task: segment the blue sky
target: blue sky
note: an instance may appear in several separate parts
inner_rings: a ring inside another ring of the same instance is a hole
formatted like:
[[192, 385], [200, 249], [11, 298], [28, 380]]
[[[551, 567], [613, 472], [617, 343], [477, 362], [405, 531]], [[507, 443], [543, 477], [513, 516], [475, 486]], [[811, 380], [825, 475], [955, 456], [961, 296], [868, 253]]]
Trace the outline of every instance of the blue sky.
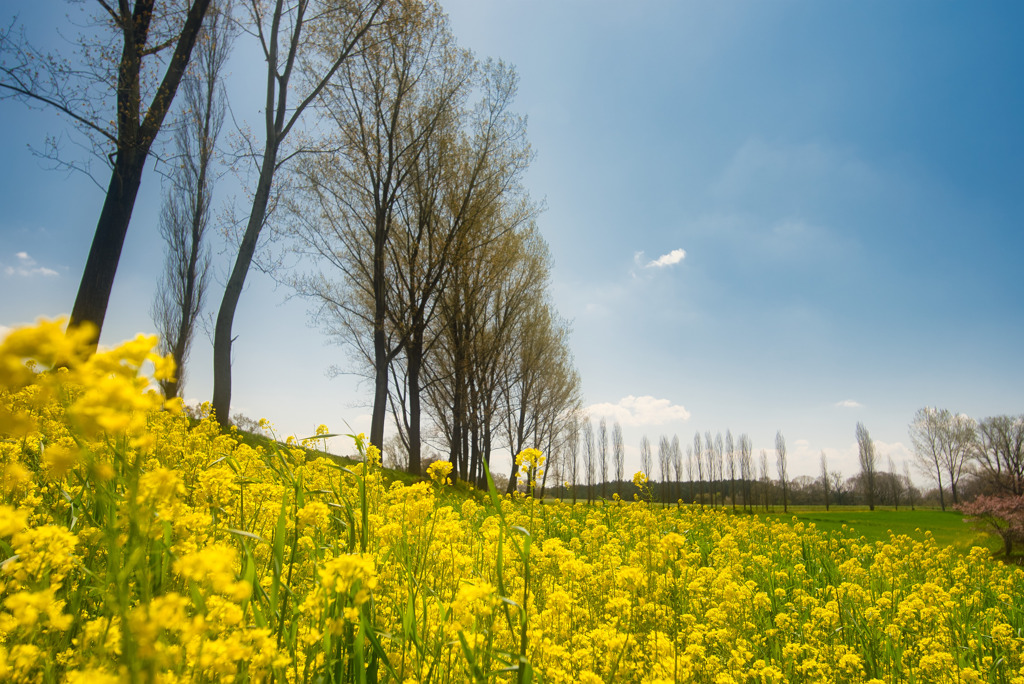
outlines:
[[[677, 434], [687, 444], [697, 429], [750, 434], [756, 452], [773, 448], [776, 429], [787, 436], [792, 474], [815, 474], [821, 450], [847, 475], [856, 472], [855, 423], [863, 420], [885, 457], [910, 458], [906, 427], [917, 409], [930, 404], [975, 416], [1024, 412], [1022, 221], [1024, 217], [1024, 43], [1018, 39], [1024, 11], [1018, 4], [950, 2], [605, 2], [601, 0], [466, 0], [444, 2], [459, 40], [478, 54], [512, 62], [520, 72], [519, 110], [529, 116], [529, 135], [537, 156], [526, 183], [547, 208], [539, 222], [554, 254], [553, 295], [560, 313], [573, 321], [572, 343], [591, 413], [621, 418], [634, 465], [641, 435]], [[0, 101], [3, 129], [0, 195], [0, 324], [8, 326], [70, 309], [102, 195], [88, 179], [47, 170], [24, 149], [61, 130], [60, 120]], [[263, 277], [253, 275], [236, 322], [235, 406], [254, 417], [267, 416], [285, 433], [308, 433], [319, 423], [366, 429], [369, 388], [346, 376], [329, 380], [324, 371], [346, 357], [306, 323], [305, 307]], [[148, 316], [158, 241], [159, 177], [145, 181], [119, 271], [103, 341], [109, 344], [151, 327]], [[187, 396], [208, 399], [209, 345], [200, 339]], [[41, 13], [61, 3], [22, 3], [22, 20], [43, 36]], [[261, 82], [236, 60], [232, 76], [237, 86]]]

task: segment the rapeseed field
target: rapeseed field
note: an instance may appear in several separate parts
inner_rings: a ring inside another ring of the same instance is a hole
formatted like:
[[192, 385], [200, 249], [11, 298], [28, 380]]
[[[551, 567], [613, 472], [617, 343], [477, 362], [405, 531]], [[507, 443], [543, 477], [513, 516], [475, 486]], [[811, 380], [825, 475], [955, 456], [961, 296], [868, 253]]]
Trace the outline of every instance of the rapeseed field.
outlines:
[[[791, 524], [693, 507], [652, 507], [647, 483], [638, 475], [636, 499], [572, 505], [520, 495], [479, 500], [452, 492], [448, 463], [433, 464], [428, 482], [384, 484], [378, 448], [353, 436], [363, 462], [348, 468], [326, 457], [309, 461], [300, 443], [257, 449], [221, 432], [209, 416], [196, 422], [152, 390], [144, 366], [159, 376], [174, 372], [155, 352], [156, 339], [142, 337], [92, 356], [55, 321], [12, 332], [0, 347], [0, 681], [21, 682], [707, 682], [716, 684], [786, 682], [1024, 682], [1024, 571], [997, 563], [980, 547], [967, 554], [902, 535], [872, 544], [798, 523]], [[518, 456], [528, 478], [542, 472], [545, 456], [531, 448]]]

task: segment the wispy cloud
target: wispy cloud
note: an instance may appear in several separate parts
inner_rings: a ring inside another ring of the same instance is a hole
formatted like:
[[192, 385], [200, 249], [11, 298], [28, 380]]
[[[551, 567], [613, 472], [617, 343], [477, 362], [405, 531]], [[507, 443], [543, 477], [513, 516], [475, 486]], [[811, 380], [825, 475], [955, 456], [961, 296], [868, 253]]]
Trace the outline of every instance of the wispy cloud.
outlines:
[[645, 264], [644, 268], [662, 268], [680, 263], [685, 258], [686, 254], [685, 250], [679, 248], [661, 256]]
[[586, 410], [593, 417], [597, 419], [604, 417], [613, 421], [617, 421], [624, 426], [659, 425], [674, 421], [685, 421], [689, 419], [691, 414], [684, 406], [672, 404], [669, 399], [659, 399], [649, 395], [637, 397], [630, 394], [615, 403], [602, 403], [589, 406]]
[[56, 277], [60, 274], [53, 269], [38, 265], [36, 261], [25, 251], [16, 253], [17, 262], [14, 266], [10, 265], [4, 267], [4, 272], [6, 276], [13, 277], [31, 277], [35, 276], [52, 277]]
[[847, 399], [836, 403], [835, 406], [841, 408], [862, 408], [863, 404], [851, 399]]

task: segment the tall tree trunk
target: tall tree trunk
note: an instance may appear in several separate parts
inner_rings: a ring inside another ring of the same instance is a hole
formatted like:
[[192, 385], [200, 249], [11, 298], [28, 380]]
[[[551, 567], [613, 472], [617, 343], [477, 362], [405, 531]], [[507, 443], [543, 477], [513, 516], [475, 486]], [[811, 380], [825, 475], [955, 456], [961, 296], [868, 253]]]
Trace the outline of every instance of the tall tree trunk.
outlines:
[[459, 347], [457, 333], [454, 340], [454, 370], [452, 378], [452, 418], [449, 459], [453, 466], [456, 477], [461, 477], [465, 481], [469, 481], [470, 474], [468, 469], [462, 466], [460, 449], [462, 441], [465, 408], [461, 354]]
[[[461, 452], [460, 459], [462, 463], [463, 472], [470, 472], [469, 461], [470, 450], [469, 439], [469, 430], [464, 426], [462, 430], [461, 441]], [[467, 423], [472, 425], [472, 421], [467, 417]]]
[[490, 423], [490, 416], [488, 411], [483, 422], [483, 443], [480, 456], [481, 462], [486, 464], [488, 468], [490, 467], [491, 445], [492, 441]]
[[409, 449], [409, 473], [416, 475], [421, 475], [421, 409], [419, 377], [422, 364], [423, 346], [422, 331], [416, 328], [406, 349], [408, 381], [409, 407], [409, 423], [408, 427]]
[[470, 427], [470, 472], [483, 472], [481, 461], [480, 438], [480, 425], [479, 421], [473, 421]]
[[388, 390], [388, 376], [390, 359], [388, 353], [385, 324], [387, 311], [386, 304], [385, 251], [387, 240], [387, 217], [379, 211], [375, 223], [372, 286], [374, 300], [373, 343], [375, 380], [374, 385], [374, 400], [372, 412], [370, 442], [378, 446], [383, 444]]
[[231, 353], [233, 320], [248, 271], [255, 254], [259, 236], [265, 219], [277, 158], [279, 141], [272, 130], [268, 130], [268, 137], [250, 217], [231, 273], [227, 282], [216, 322], [214, 341], [214, 380], [212, 405], [217, 421], [224, 430], [230, 426], [231, 380]]
[[942, 511], [945, 511], [944, 495], [943, 491], [943, 487], [941, 474], [941, 470], [937, 466], [937, 479], [940, 501], [940, 506]]
[[117, 154], [107, 191], [69, 322], [69, 329], [87, 322], [96, 326], [96, 342], [102, 328], [116, 272], [139, 187], [148, 151], [148, 145], [145, 151], [122, 151]]

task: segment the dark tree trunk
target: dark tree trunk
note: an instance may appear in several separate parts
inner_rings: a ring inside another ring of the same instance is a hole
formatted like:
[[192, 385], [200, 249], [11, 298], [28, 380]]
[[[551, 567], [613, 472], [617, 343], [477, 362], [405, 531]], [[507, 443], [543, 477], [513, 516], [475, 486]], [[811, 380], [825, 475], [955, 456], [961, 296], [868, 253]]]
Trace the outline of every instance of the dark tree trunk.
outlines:
[[422, 363], [423, 346], [422, 331], [418, 329], [413, 332], [412, 337], [406, 349], [407, 359], [409, 406], [409, 423], [408, 427], [409, 449], [409, 472], [414, 475], [420, 475], [422, 467], [421, 462], [421, 416], [420, 385], [419, 380]]
[[276, 163], [279, 141], [271, 133], [267, 142], [251, 213], [232, 271], [227, 282], [216, 322], [214, 342], [214, 380], [212, 406], [217, 420], [224, 430], [230, 426], [231, 382], [231, 353], [233, 320], [248, 271], [254, 257], [260, 232], [265, 219]]
[[481, 461], [480, 442], [480, 428], [479, 421], [474, 421], [470, 427], [470, 459], [471, 463], [470, 467], [471, 477], [473, 472], [483, 472]]
[[[484, 472], [480, 452], [477, 447], [473, 445], [469, 465], [466, 482], [483, 482], [486, 487], [486, 478], [483, 474]], [[475, 445], [476, 437], [472, 436], [470, 441]]]
[[[487, 464], [488, 468], [490, 467], [491, 441], [490, 417], [488, 413], [483, 421], [483, 443], [480, 457], [482, 462]], [[486, 484], [485, 482], [481, 484], [481, 488]]]
[[71, 315], [69, 327], [90, 323], [96, 327], [96, 342], [102, 328], [117, 268], [136, 199], [149, 147], [144, 151], [122, 152], [117, 155], [105, 198]]
[[463, 376], [460, 366], [460, 356], [457, 349], [455, 355], [455, 368], [452, 383], [453, 392], [452, 421], [449, 459], [457, 476], [469, 482], [469, 470], [462, 464], [461, 451], [462, 438], [465, 422], [464, 418], [465, 408], [463, 380]]
[[[463, 472], [470, 472], [469, 463], [470, 446], [469, 445], [469, 430], [464, 426], [462, 431], [461, 448], [461, 454], [460, 458], [462, 463]], [[472, 424], [468, 417], [467, 418], [467, 423]]]
[[374, 382], [374, 400], [372, 412], [370, 440], [371, 444], [379, 446], [383, 444], [388, 391], [388, 378], [390, 358], [388, 354], [385, 323], [387, 311], [386, 304], [385, 251], [387, 240], [387, 218], [378, 212], [374, 237], [373, 272], [373, 281], [372, 285], [374, 301], [373, 344], [375, 381]]
[[942, 479], [941, 475], [941, 471], [937, 466], [937, 479], [941, 510], [945, 511], [944, 495], [943, 490]]

